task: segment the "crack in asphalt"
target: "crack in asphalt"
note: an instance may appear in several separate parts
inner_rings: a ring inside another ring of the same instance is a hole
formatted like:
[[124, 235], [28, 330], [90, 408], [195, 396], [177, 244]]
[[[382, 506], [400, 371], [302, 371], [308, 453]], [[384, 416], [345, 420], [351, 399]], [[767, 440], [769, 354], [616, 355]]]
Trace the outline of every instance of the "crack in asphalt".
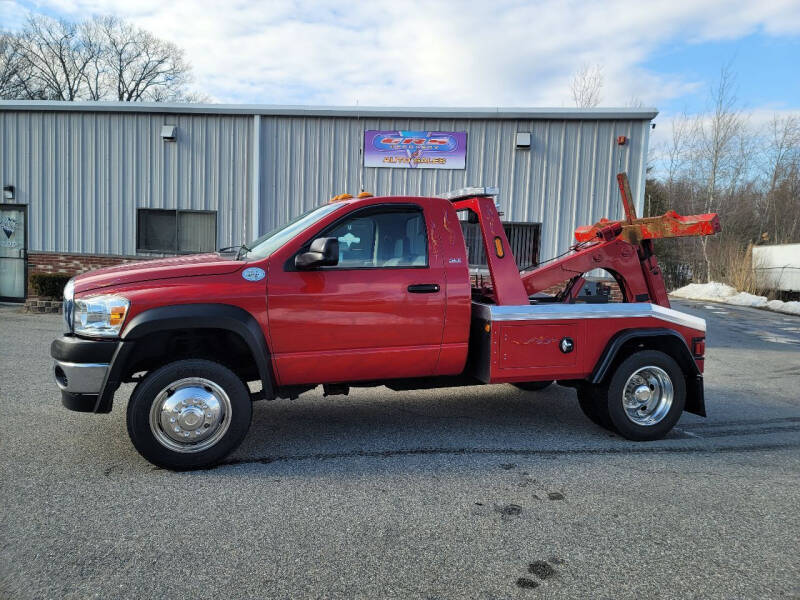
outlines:
[[706, 438], [723, 437], [749, 435], [759, 435], [771, 433], [792, 432], [796, 432], [800, 431], [800, 425], [798, 426], [783, 426], [765, 427], [752, 431], [736, 429], [708, 430], [703, 430], [696, 432], [689, 432], [693, 437]]
[[269, 456], [226, 460], [211, 468], [249, 464], [270, 464], [284, 462], [319, 461], [355, 458], [390, 458], [408, 456], [446, 455], [457, 456], [480, 455], [515, 456], [540, 456], [545, 457], [575, 455], [630, 455], [661, 454], [719, 454], [787, 449], [800, 447], [800, 442], [763, 444], [744, 446], [677, 446], [673, 447], [615, 448], [534, 449], [506, 448], [463, 448], [427, 447], [403, 449], [369, 451], [365, 450], [356, 450], [340, 452]]
[[704, 423], [699, 423], [682, 426], [683, 429], [690, 429], [698, 431], [713, 428], [735, 426], [743, 426], [766, 425], [780, 423], [791, 423], [800, 422], [800, 417], [785, 417], [779, 418], [752, 420], [753, 419], [719, 421]]

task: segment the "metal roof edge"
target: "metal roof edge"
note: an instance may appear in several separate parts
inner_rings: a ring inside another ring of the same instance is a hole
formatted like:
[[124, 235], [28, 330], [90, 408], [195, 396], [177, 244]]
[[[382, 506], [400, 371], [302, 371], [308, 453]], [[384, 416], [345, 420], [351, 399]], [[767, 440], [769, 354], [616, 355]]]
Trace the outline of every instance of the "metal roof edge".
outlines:
[[182, 114], [290, 116], [377, 118], [423, 118], [486, 119], [571, 120], [578, 119], [603, 120], [652, 120], [658, 113], [657, 108], [543, 108], [521, 107], [384, 107], [285, 105], [211, 104], [116, 102], [85, 102], [5, 100], [0, 102], [0, 111], [70, 112], [147, 113], [169, 113]]

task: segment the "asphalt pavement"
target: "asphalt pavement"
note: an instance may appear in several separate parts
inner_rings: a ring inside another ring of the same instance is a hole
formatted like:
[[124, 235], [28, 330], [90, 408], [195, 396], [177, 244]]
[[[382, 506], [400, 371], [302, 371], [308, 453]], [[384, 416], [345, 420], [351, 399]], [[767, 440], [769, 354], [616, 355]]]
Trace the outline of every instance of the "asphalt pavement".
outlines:
[[667, 440], [633, 444], [591, 424], [580, 412], [573, 390], [554, 386], [543, 392], [522, 392], [509, 385], [399, 393], [382, 388], [353, 390], [348, 397], [322, 397], [321, 391], [308, 392], [295, 401], [257, 402], [248, 438], [226, 464], [207, 471], [175, 473], [155, 468], [138, 456], [126, 436], [125, 409], [131, 385], [120, 389], [111, 415], [77, 414], [62, 408], [53, 377], [48, 344], [61, 330], [60, 316], [19, 314], [13, 306], [0, 309], [0, 598], [427, 598], [800, 598], [800, 318], [746, 308], [682, 300], [675, 307], [708, 320], [706, 376], [707, 420], [687, 413]]

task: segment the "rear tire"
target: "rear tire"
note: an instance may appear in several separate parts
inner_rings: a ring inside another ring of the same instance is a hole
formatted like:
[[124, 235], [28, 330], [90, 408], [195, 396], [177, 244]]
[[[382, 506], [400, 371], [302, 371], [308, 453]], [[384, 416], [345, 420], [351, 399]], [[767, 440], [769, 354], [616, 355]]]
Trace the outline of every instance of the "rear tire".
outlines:
[[148, 374], [134, 389], [127, 407], [127, 427], [133, 445], [144, 458], [158, 466], [174, 470], [184, 470], [209, 467], [219, 462], [238, 446], [246, 435], [252, 417], [252, 405], [247, 387], [235, 373], [218, 363], [199, 359], [187, 359], [170, 363]]
[[577, 394], [580, 408], [587, 418], [595, 424], [606, 429], [613, 430], [613, 426], [609, 415], [605, 392], [600, 386], [593, 386], [588, 384], [577, 387]]
[[545, 389], [549, 387], [554, 381], [534, 381], [532, 382], [524, 382], [514, 383], [513, 385], [519, 389], [525, 391], [540, 391]]
[[609, 380], [608, 387], [608, 413], [616, 431], [629, 440], [638, 441], [650, 441], [663, 438], [678, 421], [684, 409], [686, 397], [685, 376], [681, 368], [672, 357], [662, 352], [653, 350], [645, 350], [634, 353], [621, 363]]
[[686, 392], [685, 376], [681, 368], [672, 357], [662, 352], [653, 350], [644, 350], [632, 354], [622, 362], [604, 383], [594, 386], [586, 384], [578, 388], [579, 403], [586, 416], [595, 423], [618, 433], [629, 440], [638, 441], [651, 441], [664, 437], [677, 422], [685, 406]]

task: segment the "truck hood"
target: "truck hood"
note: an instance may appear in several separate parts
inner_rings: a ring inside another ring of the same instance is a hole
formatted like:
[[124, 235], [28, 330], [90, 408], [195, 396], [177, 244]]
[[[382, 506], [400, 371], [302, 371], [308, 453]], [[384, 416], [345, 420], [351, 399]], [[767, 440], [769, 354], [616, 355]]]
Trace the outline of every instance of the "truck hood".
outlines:
[[235, 260], [233, 255], [224, 256], [216, 253], [209, 253], [142, 261], [98, 269], [80, 275], [75, 278], [75, 292], [79, 293], [102, 288], [146, 281], [203, 275], [217, 275], [235, 272], [245, 266], [244, 262]]

